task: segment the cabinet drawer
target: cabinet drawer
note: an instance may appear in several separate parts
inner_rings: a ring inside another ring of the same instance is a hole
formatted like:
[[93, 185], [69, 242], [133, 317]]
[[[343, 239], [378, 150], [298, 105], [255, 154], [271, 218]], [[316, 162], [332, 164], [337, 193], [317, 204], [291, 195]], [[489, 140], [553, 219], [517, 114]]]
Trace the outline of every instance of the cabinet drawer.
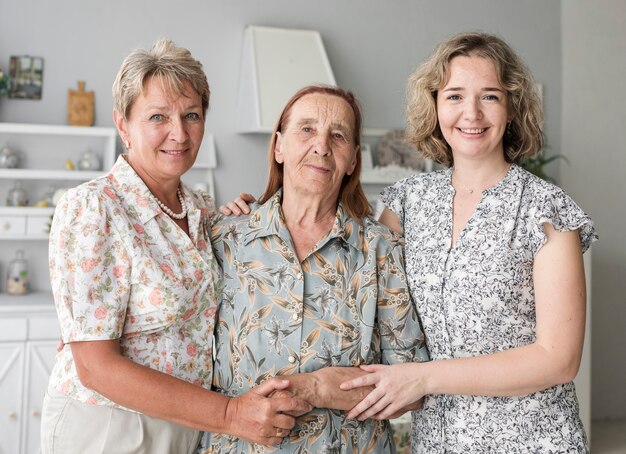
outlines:
[[24, 235], [26, 231], [26, 216], [0, 216], [0, 236], [5, 235]]
[[33, 316], [28, 319], [29, 330], [28, 328], [28, 336], [29, 340], [57, 340], [61, 338], [57, 317], [41, 317]]
[[0, 321], [0, 341], [13, 341], [26, 340], [27, 336], [27, 318], [2, 318]]
[[30, 236], [37, 236], [48, 235], [50, 219], [50, 216], [46, 215], [40, 216], [28, 216], [26, 220], [26, 234]]

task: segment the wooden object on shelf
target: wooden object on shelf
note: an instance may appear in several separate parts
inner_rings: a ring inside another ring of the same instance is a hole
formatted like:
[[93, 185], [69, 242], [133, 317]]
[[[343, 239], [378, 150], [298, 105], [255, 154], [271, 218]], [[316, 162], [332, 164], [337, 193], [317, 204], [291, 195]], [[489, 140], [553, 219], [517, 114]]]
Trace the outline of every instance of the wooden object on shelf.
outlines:
[[67, 108], [68, 114], [68, 124], [74, 126], [92, 126], [94, 123], [94, 91], [85, 92], [85, 81], [78, 81], [78, 90], [68, 89], [68, 103]]

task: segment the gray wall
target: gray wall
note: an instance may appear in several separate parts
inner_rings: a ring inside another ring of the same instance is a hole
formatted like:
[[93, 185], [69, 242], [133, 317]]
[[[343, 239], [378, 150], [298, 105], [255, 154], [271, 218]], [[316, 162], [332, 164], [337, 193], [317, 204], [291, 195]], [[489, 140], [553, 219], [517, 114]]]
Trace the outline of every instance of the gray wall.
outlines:
[[563, 80], [562, 99], [562, 153], [567, 155], [571, 165], [561, 164], [561, 184], [593, 217], [601, 237], [592, 250], [592, 412], [594, 419], [609, 418], [626, 418], [626, 292], [624, 288], [626, 281], [626, 115], [626, 3], [622, 0], [603, 0], [592, 2], [581, 0], [562, 1]]
[[[131, 49], [149, 46], [158, 36], [167, 36], [187, 48], [204, 63], [213, 93], [206, 129], [215, 135], [219, 164], [216, 180], [218, 202], [230, 199], [241, 190], [258, 192], [264, 187], [266, 135], [237, 135], [235, 108], [243, 29], [248, 24], [320, 30], [338, 83], [356, 93], [364, 107], [365, 126], [375, 128], [403, 127], [403, 86], [408, 75], [440, 39], [454, 32], [477, 29], [500, 34], [520, 52], [543, 87], [546, 112], [546, 131], [550, 153], [567, 153], [572, 165], [562, 167], [564, 186], [596, 220], [603, 240], [594, 248], [594, 416], [626, 417], [625, 369], [623, 324], [625, 307], [621, 284], [624, 280], [624, 216], [624, 114], [624, 14], [621, 0], [603, 1], [607, 10], [584, 1], [506, 0], [455, 1], [403, 0], [319, 0], [307, 3], [293, 0], [187, 0], [183, 2], [156, 0], [89, 2], [78, 0], [0, 0], [0, 64], [7, 70], [9, 55], [28, 54], [45, 58], [43, 100], [35, 101], [0, 99], [0, 122], [66, 124], [67, 89], [75, 89], [77, 80], [86, 80], [88, 89], [96, 92], [96, 126], [112, 126], [110, 87], [120, 62]], [[554, 163], [548, 173], [558, 177], [559, 166]]]
[[354, 91], [363, 103], [366, 127], [386, 128], [403, 127], [403, 94], [406, 77], [442, 37], [454, 32], [479, 29], [500, 34], [519, 50], [544, 86], [548, 111], [548, 137], [553, 149], [560, 149], [560, 2], [495, 0], [476, 2], [396, 0], [390, 3], [377, 0], [320, 0], [312, 2], [285, 0], [259, 1], [188, 0], [181, 2], [146, 0], [96, 2], [77, 0], [50, 1], [40, 0], [0, 0], [0, 63], [6, 70], [10, 55], [25, 54], [44, 57], [44, 91], [42, 101], [0, 99], [0, 121], [62, 124], [66, 122], [67, 89], [75, 89], [77, 80], [84, 80], [96, 96], [96, 125], [112, 127], [110, 87], [121, 61], [130, 50], [147, 46], [160, 36], [167, 36], [189, 49], [204, 64], [213, 92], [206, 130], [215, 134], [219, 168], [216, 178], [217, 200], [230, 199], [241, 190], [256, 192], [264, 188], [266, 136], [246, 136], [235, 133], [235, 106], [243, 31], [246, 24], [318, 29], [321, 33], [338, 83]]

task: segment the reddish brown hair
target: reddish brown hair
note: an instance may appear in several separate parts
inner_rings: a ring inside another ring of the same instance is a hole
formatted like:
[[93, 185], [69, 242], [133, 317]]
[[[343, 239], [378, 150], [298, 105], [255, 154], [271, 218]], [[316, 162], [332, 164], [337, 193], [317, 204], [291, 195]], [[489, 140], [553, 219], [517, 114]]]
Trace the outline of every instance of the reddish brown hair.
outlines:
[[360, 177], [362, 162], [360, 147], [360, 137], [362, 122], [362, 118], [359, 104], [352, 92], [337, 87], [320, 85], [311, 85], [303, 88], [293, 95], [284, 108], [276, 124], [269, 144], [268, 153], [269, 174], [267, 184], [263, 194], [259, 199], [259, 203], [264, 203], [283, 186], [283, 164], [276, 162], [274, 155], [277, 139], [277, 133], [285, 131], [293, 105], [304, 96], [312, 94], [320, 94], [339, 97], [347, 102], [353, 111], [354, 119], [353, 139], [354, 145], [357, 149], [356, 156], [356, 166], [351, 175], [345, 175], [343, 179], [339, 194], [339, 199], [349, 216], [360, 224], [363, 217], [372, 215], [372, 211], [361, 184]]

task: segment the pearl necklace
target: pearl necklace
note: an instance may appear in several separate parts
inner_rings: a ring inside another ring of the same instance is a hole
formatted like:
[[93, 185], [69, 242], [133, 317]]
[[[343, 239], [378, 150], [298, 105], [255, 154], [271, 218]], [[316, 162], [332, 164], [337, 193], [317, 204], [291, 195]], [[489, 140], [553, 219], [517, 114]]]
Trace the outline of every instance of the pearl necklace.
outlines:
[[183, 210], [179, 214], [175, 213], [161, 201], [155, 196], [154, 197], [157, 203], [162, 210], [169, 216], [174, 219], [179, 220], [184, 219], [187, 215], [187, 207], [185, 203], [184, 199], [180, 190], [178, 187], [177, 192], [177, 196]]

